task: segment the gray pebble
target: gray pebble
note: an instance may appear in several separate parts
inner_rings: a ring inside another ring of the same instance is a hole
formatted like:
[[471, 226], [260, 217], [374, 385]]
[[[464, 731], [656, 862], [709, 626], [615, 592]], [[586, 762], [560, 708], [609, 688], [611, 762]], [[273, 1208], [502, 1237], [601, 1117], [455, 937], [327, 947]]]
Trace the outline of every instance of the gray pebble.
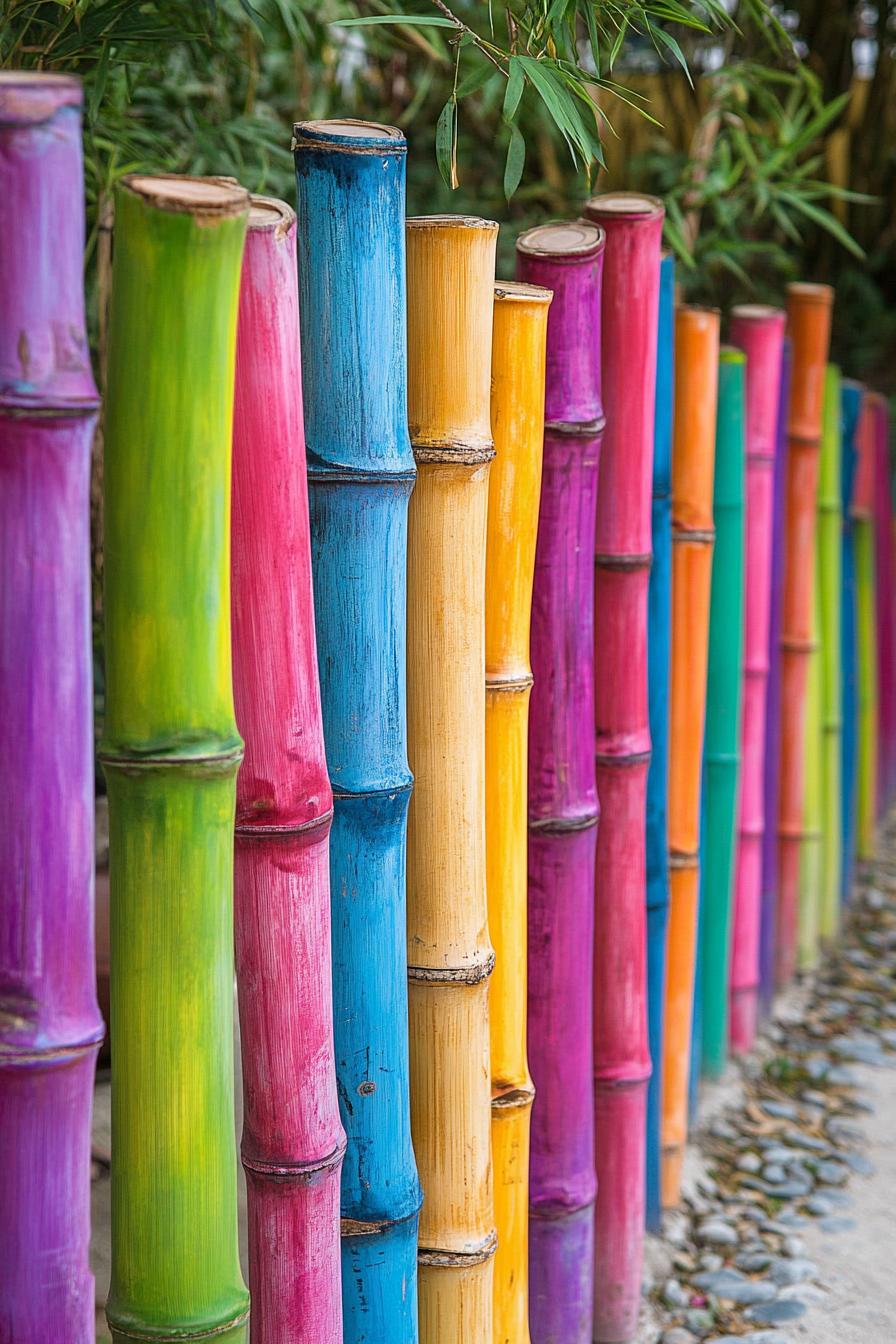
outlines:
[[848, 1152], [840, 1154], [841, 1160], [853, 1171], [859, 1174], [869, 1176], [874, 1174], [876, 1169], [872, 1161], [865, 1154]]
[[828, 1295], [824, 1290], [811, 1283], [804, 1282], [796, 1285], [785, 1286], [780, 1289], [778, 1300], [790, 1300], [795, 1298], [808, 1304], [816, 1304], [825, 1303], [829, 1300]]
[[767, 1250], [757, 1251], [741, 1252], [735, 1259], [734, 1263], [737, 1268], [748, 1273], [763, 1272], [773, 1262], [773, 1257]]
[[705, 1252], [699, 1256], [699, 1265], [702, 1270], [712, 1271], [721, 1269], [724, 1263], [722, 1256], [712, 1252]]
[[661, 1344], [693, 1344], [693, 1336], [688, 1330], [682, 1327], [674, 1327], [662, 1333]]
[[[827, 1108], [827, 1097], [823, 1093], [813, 1090], [808, 1090], [802, 1094], [802, 1101], [806, 1104], [815, 1107], [825, 1109]], [[826, 1072], [826, 1064], [824, 1071]]]
[[662, 1290], [662, 1296], [666, 1304], [673, 1309], [682, 1309], [687, 1307], [690, 1302], [689, 1294], [680, 1282], [674, 1278], [670, 1278], [664, 1284]]
[[851, 1208], [854, 1202], [852, 1196], [845, 1191], [840, 1189], [827, 1188], [824, 1192], [824, 1198], [839, 1208]]
[[820, 1223], [820, 1227], [825, 1231], [831, 1233], [837, 1233], [849, 1231], [856, 1227], [856, 1220], [852, 1218], [839, 1216], [823, 1218]]
[[703, 1336], [712, 1328], [714, 1321], [713, 1315], [709, 1310], [697, 1308], [689, 1310], [684, 1318], [688, 1329], [692, 1334]]
[[783, 1333], [775, 1330], [758, 1330], [735, 1336], [730, 1335], [716, 1336], [705, 1341], [705, 1344], [788, 1344], [788, 1340]]
[[762, 1223], [765, 1219], [765, 1215], [763, 1211], [753, 1206], [748, 1206], [743, 1213], [743, 1217], [749, 1221], [758, 1224]]
[[805, 1205], [806, 1209], [812, 1214], [817, 1217], [821, 1217], [829, 1215], [832, 1211], [834, 1207], [833, 1202], [825, 1195], [814, 1195], [806, 1200]]
[[694, 1286], [704, 1292], [711, 1292], [719, 1296], [725, 1295], [724, 1290], [732, 1288], [750, 1281], [744, 1274], [735, 1269], [725, 1268], [715, 1271], [707, 1271], [696, 1274], [693, 1278]]
[[816, 1170], [817, 1179], [823, 1184], [837, 1186], [843, 1185], [848, 1180], [848, 1169], [839, 1162], [825, 1160], [819, 1163]]
[[799, 1181], [791, 1180], [779, 1185], [766, 1185], [766, 1192], [775, 1198], [786, 1199], [798, 1199], [810, 1194], [812, 1190], [812, 1185], [806, 1181]]
[[771, 1117], [785, 1119], [796, 1119], [798, 1114], [796, 1106], [788, 1102], [780, 1102], [769, 1100], [762, 1100], [760, 1104], [765, 1112]]
[[769, 1184], [776, 1185], [783, 1184], [787, 1179], [787, 1175], [783, 1166], [779, 1163], [771, 1163], [763, 1167], [762, 1173], [763, 1179]]
[[788, 1131], [787, 1140], [794, 1146], [812, 1152], [827, 1154], [830, 1150], [830, 1145], [812, 1135], [806, 1134], [798, 1130]]
[[748, 1151], [739, 1158], [737, 1164], [737, 1168], [741, 1171], [751, 1174], [755, 1174], [761, 1169], [762, 1165], [761, 1159], [753, 1152]]
[[806, 1307], [803, 1301], [796, 1299], [788, 1299], [759, 1304], [749, 1309], [745, 1314], [751, 1320], [774, 1325], [797, 1319], [805, 1313]]
[[788, 1257], [794, 1258], [798, 1258], [804, 1255], [805, 1251], [805, 1243], [803, 1239], [795, 1235], [790, 1235], [783, 1238], [782, 1247], [783, 1254]]
[[728, 1223], [721, 1220], [707, 1220], [699, 1225], [697, 1231], [698, 1240], [705, 1244], [720, 1246], [732, 1246], [737, 1245], [738, 1239], [735, 1229]]
[[827, 1080], [832, 1086], [858, 1086], [858, 1079], [854, 1071], [844, 1066], [836, 1065], [828, 1069]]
[[774, 1283], [780, 1286], [785, 1286], [803, 1282], [816, 1277], [818, 1273], [817, 1265], [806, 1259], [796, 1258], [787, 1260], [783, 1259], [775, 1261], [771, 1267], [769, 1273]]

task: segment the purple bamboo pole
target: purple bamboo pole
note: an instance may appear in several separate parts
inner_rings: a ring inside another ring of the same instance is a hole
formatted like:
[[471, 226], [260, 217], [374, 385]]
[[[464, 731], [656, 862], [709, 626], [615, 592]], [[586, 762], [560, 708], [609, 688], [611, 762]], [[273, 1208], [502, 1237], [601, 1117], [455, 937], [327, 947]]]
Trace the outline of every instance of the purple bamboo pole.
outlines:
[[88, 1262], [91, 1099], [95, 1058], [104, 1031], [96, 1003], [93, 934], [93, 756], [89, 534], [90, 449], [98, 402], [90, 367], [84, 320], [82, 269], [84, 234], [79, 82], [69, 77], [0, 73], [0, 594], [0, 702], [5, 716], [0, 746], [0, 1151], [0, 1340], [14, 1344], [93, 1344], [96, 1294]]
[[780, 650], [785, 542], [785, 486], [787, 475], [787, 414], [789, 399], [791, 357], [789, 344], [785, 338], [782, 356], [773, 488], [773, 521], [769, 626], [769, 647], [763, 778], [764, 808], [764, 829], [762, 847], [761, 910], [760, 914], [759, 1005], [761, 1015], [768, 1016], [774, 992], [775, 934], [777, 895], [777, 825], [779, 793], [781, 683]]
[[534, 680], [530, 712], [529, 783], [528, 1008], [529, 1060], [536, 1091], [531, 1134], [529, 1267], [531, 1344], [590, 1344], [593, 1304], [593, 1225], [596, 1188], [592, 1090], [592, 955], [595, 863], [598, 808], [591, 728], [593, 721], [593, 569], [599, 453], [603, 423], [600, 374], [600, 311], [604, 233], [592, 224], [572, 223], [534, 228], [517, 241], [517, 277], [555, 291], [548, 321], [543, 481], [534, 580], [531, 651]]
[[877, 656], [879, 732], [877, 808], [880, 816], [885, 814], [891, 798], [893, 769], [895, 717], [894, 686], [896, 647], [894, 643], [894, 616], [893, 533], [889, 462], [889, 415], [886, 399], [876, 395], [873, 399], [873, 414], [875, 449], [874, 533], [875, 539], [875, 599], [877, 626]]

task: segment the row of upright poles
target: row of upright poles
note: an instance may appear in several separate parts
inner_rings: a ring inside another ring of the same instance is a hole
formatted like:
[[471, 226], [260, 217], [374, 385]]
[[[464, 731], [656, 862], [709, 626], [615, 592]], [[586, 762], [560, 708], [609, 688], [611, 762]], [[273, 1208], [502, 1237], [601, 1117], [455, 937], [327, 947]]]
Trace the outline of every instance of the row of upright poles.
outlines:
[[[495, 282], [497, 223], [460, 215], [404, 218], [405, 138], [393, 128], [346, 121], [298, 123], [294, 136], [298, 207], [249, 194], [232, 179], [132, 175], [118, 184], [104, 416], [105, 710], [100, 754], [110, 802], [113, 1278], [106, 1311], [113, 1339], [380, 1344], [619, 1344], [637, 1331], [644, 1228], [678, 1200], [691, 1080], [749, 1046], [773, 993], [835, 933], [854, 867], [896, 782], [892, 535], [885, 409], [827, 369], [831, 291], [792, 285], [785, 314], [758, 306], [735, 310], [724, 349], [717, 312], [673, 304], [673, 262], [661, 257], [662, 203], [626, 192], [592, 198], [582, 219], [531, 229], [516, 241], [517, 280]], [[93, 952], [93, 789], [89, 553], [90, 457], [98, 410], [84, 325], [80, 85], [69, 78], [5, 73], [0, 80], [0, 694], [11, 730], [2, 736], [0, 987], [0, 1200], [0, 1335], [24, 1344], [93, 1340], [94, 1287], [88, 1264], [91, 1087], [100, 1039]], [[238, 1262], [233, 1109], [233, 949], [241, 1030], [251, 1309]]]

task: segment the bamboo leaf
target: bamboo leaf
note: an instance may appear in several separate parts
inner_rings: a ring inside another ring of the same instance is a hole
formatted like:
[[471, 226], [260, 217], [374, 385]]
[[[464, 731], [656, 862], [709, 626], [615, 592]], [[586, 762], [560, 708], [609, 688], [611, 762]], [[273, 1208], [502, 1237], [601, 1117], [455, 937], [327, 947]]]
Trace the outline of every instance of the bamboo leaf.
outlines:
[[510, 139], [505, 166], [503, 184], [505, 197], [508, 203], [516, 191], [521, 179], [525, 162], [525, 140], [517, 125], [513, 123], [510, 128]]
[[518, 108], [525, 84], [525, 78], [520, 58], [515, 56], [510, 58], [508, 79], [504, 97], [502, 118], [508, 123], [512, 122]]
[[491, 80], [499, 74], [490, 63], [484, 63], [483, 65], [467, 74], [464, 79], [460, 81], [456, 93], [457, 98], [463, 98], [468, 96], [484, 87]]
[[389, 14], [334, 20], [328, 26], [344, 28], [380, 25], [401, 25], [415, 27], [438, 27], [458, 30], [460, 25], [444, 17], [427, 15], [409, 15]]
[[456, 102], [453, 96], [445, 104], [437, 120], [435, 143], [437, 164], [443, 180], [452, 190], [458, 186], [455, 154]]

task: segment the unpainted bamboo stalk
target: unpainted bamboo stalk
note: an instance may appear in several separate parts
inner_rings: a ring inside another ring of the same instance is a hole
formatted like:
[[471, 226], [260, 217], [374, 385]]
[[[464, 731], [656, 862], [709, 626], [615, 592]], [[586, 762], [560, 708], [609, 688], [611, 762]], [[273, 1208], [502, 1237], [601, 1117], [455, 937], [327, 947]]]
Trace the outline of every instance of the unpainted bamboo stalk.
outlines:
[[136, 176], [125, 177], [117, 188], [104, 470], [106, 662], [106, 717], [101, 754], [109, 790], [110, 837], [112, 1094], [112, 1281], [106, 1313], [115, 1342], [136, 1338], [245, 1341], [249, 1301], [238, 1262], [233, 1088], [233, 841], [236, 773], [243, 753], [233, 710], [230, 621], [230, 473], [235, 347], [241, 264], [249, 207], [248, 194], [230, 179]]
[[842, 829], [842, 785], [841, 781], [842, 733], [841, 604], [842, 599], [841, 436], [842, 390], [839, 368], [829, 364], [826, 373], [819, 489], [818, 547], [819, 634], [821, 643], [822, 703], [822, 841], [819, 932], [822, 940], [828, 944], [836, 937], [840, 926], [840, 897]]
[[778, 817], [779, 857], [775, 949], [776, 982], [780, 989], [790, 983], [796, 966], [798, 921], [800, 852], [804, 830], [806, 689], [813, 642], [812, 633], [814, 605], [816, 513], [825, 369], [828, 355], [833, 291], [826, 285], [799, 283], [787, 286], [788, 329], [792, 347], [792, 367], [788, 414], [788, 468], [785, 499], [786, 531], [781, 634], [781, 726], [780, 793]]
[[651, 531], [652, 555], [648, 594], [648, 678], [651, 755], [647, 784], [646, 817], [646, 864], [648, 1041], [652, 1067], [647, 1093], [646, 1134], [646, 1227], [654, 1232], [660, 1230], [662, 1215], [660, 1178], [661, 1158], [662, 1039], [665, 992], [666, 943], [669, 905], [669, 864], [667, 810], [669, 738], [669, 685], [671, 658], [671, 464], [674, 390], [674, 314], [675, 268], [673, 255], [665, 254], [660, 269]]
[[406, 828], [412, 780], [407, 758], [406, 688], [407, 512], [415, 474], [407, 427], [407, 374], [404, 218], [406, 142], [397, 129], [359, 121], [301, 122], [294, 129], [299, 226], [298, 257], [303, 386], [308, 457], [312, 559], [325, 747], [335, 805], [330, 848], [336, 1065], [341, 1117], [349, 1140], [342, 1175], [342, 1296], [344, 1344], [414, 1344], [418, 1336], [416, 1257], [420, 1190], [411, 1142], [407, 981]]
[[687, 1100], [698, 925], [700, 795], [705, 721], [713, 541], [713, 496], [717, 409], [720, 318], [716, 311], [683, 305], [676, 310], [675, 393], [672, 462], [672, 613], [670, 701], [670, 761], [668, 814], [670, 865], [670, 907], [663, 1054], [661, 1197], [665, 1208], [673, 1207], [680, 1198], [681, 1172], [687, 1128]]
[[730, 946], [730, 1047], [736, 1053], [751, 1049], [755, 1039], [758, 1012], [764, 835], [770, 820], [765, 813], [766, 729], [770, 667], [770, 634], [772, 609], [775, 482], [780, 473], [777, 463], [782, 385], [782, 358], [785, 322], [783, 311], [758, 305], [745, 305], [731, 310], [730, 341], [746, 353], [745, 579], [741, 751], [741, 779], [733, 925]]
[[89, 530], [90, 454], [98, 404], [87, 344], [82, 276], [84, 228], [80, 82], [72, 77], [6, 71], [0, 73], [0, 624], [0, 699], [5, 717], [0, 743], [0, 1147], [0, 1338], [20, 1344], [92, 1344], [95, 1334], [94, 1279], [89, 1267], [91, 1106], [95, 1061], [104, 1030], [96, 999], [93, 927], [94, 872], [92, 683]]
[[242, 1152], [248, 1196], [252, 1344], [342, 1344], [339, 1232], [339, 1180], [345, 1139], [339, 1119], [334, 1068], [330, 931], [329, 840], [333, 801], [325, 761], [315, 634], [300, 366], [295, 213], [281, 201], [253, 196], [242, 270], [237, 342], [233, 441], [232, 622], [236, 719], [247, 747], [237, 780], [235, 863], [235, 951], [240, 1014], [244, 1109]]
[[428, 216], [407, 220], [409, 381], [407, 417], [419, 475], [410, 510], [408, 562], [408, 717], [410, 760], [415, 779], [408, 833], [408, 948], [412, 1130], [425, 1195], [419, 1236], [420, 1335], [425, 1344], [491, 1344], [493, 1333], [494, 1210], [491, 1154], [488, 980], [495, 962], [488, 931], [485, 873], [485, 574], [489, 465], [494, 455], [490, 423], [490, 386], [496, 223], [463, 216]]
[[595, 1218], [595, 1341], [624, 1341], [633, 1337], [637, 1327], [643, 1257], [646, 1097], [650, 1067], [647, 1026], [645, 819], [650, 747], [648, 696], [647, 626], [660, 256], [664, 210], [657, 199], [636, 194], [610, 193], [590, 199], [584, 213], [604, 228], [607, 236], [602, 297], [602, 370], [607, 422], [600, 475], [595, 546], [595, 743], [598, 793], [602, 812], [596, 856], [594, 998], [594, 1085], [598, 1191]]
[[894, 731], [896, 727], [896, 707], [894, 679], [896, 672], [896, 646], [894, 642], [894, 575], [892, 504], [890, 476], [889, 412], [885, 397], [873, 393], [875, 461], [874, 518], [876, 587], [875, 594], [879, 712], [879, 736], [877, 801], [878, 817], [884, 816], [891, 800], [893, 783]]
[[841, 800], [842, 842], [839, 900], [841, 908], [849, 901], [855, 876], [857, 821], [859, 711], [858, 707], [857, 630], [854, 506], [854, 489], [857, 463], [856, 434], [863, 403], [863, 387], [856, 382], [844, 381], [841, 389], [842, 434], [841, 475], [842, 544], [841, 551], [842, 578], [840, 599], [841, 641], [842, 741], [841, 768], [842, 796]]
[[526, 1049], [527, 955], [527, 751], [529, 702], [532, 682], [528, 648], [541, 480], [547, 321], [552, 291], [536, 286], [502, 281], [495, 286], [492, 355], [491, 424], [496, 456], [490, 468], [486, 549], [485, 656], [486, 700], [485, 738], [486, 861], [489, 925], [497, 962], [489, 985], [492, 1133], [497, 1248], [494, 1273], [494, 1344], [528, 1344], [528, 1220], [530, 1120], [534, 1093]]
[[771, 584], [768, 661], [769, 671], [766, 700], [765, 745], [763, 774], [764, 828], [762, 844], [761, 902], [759, 940], [759, 1015], [767, 1017], [771, 1011], [775, 984], [775, 938], [778, 890], [778, 818], [780, 791], [781, 713], [781, 629], [786, 538], [786, 490], [789, 455], [787, 424], [792, 356], [790, 343], [785, 335], [782, 353], [775, 462], [773, 476], [773, 506]]
[[598, 809], [591, 731], [593, 721], [593, 563], [599, 457], [604, 421], [601, 397], [600, 334], [604, 233], [598, 226], [580, 221], [539, 226], [517, 239], [517, 275], [549, 287], [555, 294], [548, 314], [543, 476], [534, 575], [531, 652], [534, 681], [530, 707], [528, 777], [528, 1024], [530, 1061], [538, 1093], [532, 1121], [529, 1242], [530, 1330], [534, 1344], [561, 1338], [571, 1344], [590, 1344], [592, 1334], [595, 1176], [592, 1035], [592, 992], [595, 858]]
[[858, 724], [857, 851], [859, 859], [869, 861], [874, 857], [877, 808], [878, 705], [877, 636], [875, 613], [876, 591], [874, 519], [875, 463], [875, 435], [873, 394], [865, 393], [856, 435], [857, 465], [854, 492], [854, 516], [857, 628]]
[[[704, 748], [701, 801], [698, 972], [694, 1011], [700, 1025], [698, 1047], [691, 1061], [691, 1078], [699, 1071], [717, 1079], [724, 1071], [728, 1052], [731, 948], [735, 887], [735, 865], [739, 788], [741, 783], [742, 699], [744, 685], [745, 529], [746, 356], [741, 350], [723, 347], [719, 354], [713, 507], [715, 538], [712, 565]], [[763, 463], [768, 486], [771, 482], [770, 463]]]

